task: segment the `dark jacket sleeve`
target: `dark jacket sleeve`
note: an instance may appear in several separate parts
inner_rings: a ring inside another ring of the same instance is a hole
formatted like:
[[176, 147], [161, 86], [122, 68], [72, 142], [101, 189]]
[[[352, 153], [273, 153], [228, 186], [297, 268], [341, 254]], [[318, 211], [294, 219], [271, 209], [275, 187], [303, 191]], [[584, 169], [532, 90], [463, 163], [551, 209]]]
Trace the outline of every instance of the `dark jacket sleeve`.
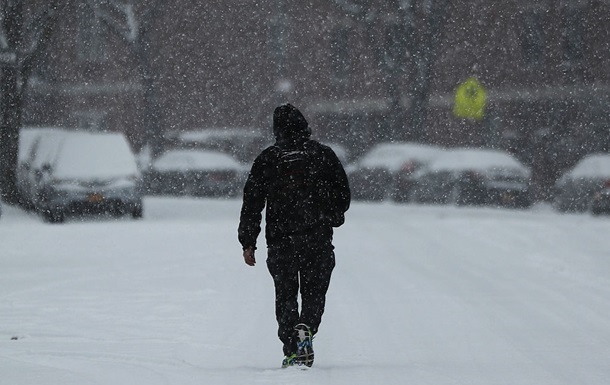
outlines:
[[244, 249], [251, 247], [256, 247], [257, 238], [261, 230], [261, 226], [262, 212], [265, 206], [267, 189], [265, 153], [258, 156], [253, 164], [245, 185], [243, 195], [243, 202], [241, 210], [239, 227], [238, 228], [238, 239]]
[[344, 220], [344, 213], [349, 209], [351, 201], [351, 194], [348, 179], [345, 171], [335, 152], [328, 148], [324, 157], [327, 163], [325, 182], [329, 188], [328, 191], [328, 206], [327, 214], [329, 221], [333, 227], [337, 227], [343, 224]]

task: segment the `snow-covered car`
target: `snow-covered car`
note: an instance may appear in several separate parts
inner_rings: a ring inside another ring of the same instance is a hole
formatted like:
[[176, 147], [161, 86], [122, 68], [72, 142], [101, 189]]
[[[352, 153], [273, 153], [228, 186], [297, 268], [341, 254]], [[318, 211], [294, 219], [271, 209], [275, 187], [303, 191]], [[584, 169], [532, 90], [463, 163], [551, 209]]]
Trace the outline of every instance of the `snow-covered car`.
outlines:
[[443, 151], [440, 147], [422, 144], [406, 142], [386, 142], [375, 145], [361, 158], [346, 168], [348, 175], [353, 198], [360, 200], [376, 200], [393, 199], [397, 201], [409, 201], [413, 182], [413, 173], [433, 160]]
[[171, 132], [166, 134], [167, 139], [172, 143], [174, 148], [193, 148], [219, 151], [229, 154], [239, 161], [245, 163], [251, 163], [259, 152], [268, 145], [269, 138], [264, 133], [263, 129], [251, 127], [223, 127], [221, 128], [209, 128], [179, 132]]
[[[49, 137], [54, 136], [58, 138], [66, 132], [63, 129], [54, 127], [25, 127], [20, 130], [18, 149], [18, 159], [16, 171], [16, 185], [22, 202], [26, 207], [31, 208], [31, 201], [29, 194], [33, 180], [33, 175], [29, 173], [39, 148], [38, 142], [42, 140], [47, 142]], [[46, 137], [48, 139], [42, 139]]]
[[157, 195], [219, 196], [232, 197], [238, 195], [247, 171], [246, 167], [229, 154], [213, 150], [191, 149], [173, 149], [167, 151], [152, 162], [150, 169], [145, 172], [146, 189], [147, 193]]
[[65, 130], [39, 130], [29, 131], [23, 131], [23, 136], [20, 140], [20, 147], [23, 143], [23, 147], [19, 150], [16, 178], [16, 183], [21, 195], [22, 199], [28, 209], [36, 209], [35, 203], [38, 198], [38, 189], [41, 184], [42, 172], [43, 166], [48, 167], [52, 161], [67, 133]]
[[571, 169], [565, 172], [556, 182], [554, 188], [554, 195], [553, 206], [558, 210], [564, 212], [583, 212], [589, 210], [593, 199], [595, 195], [603, 190], [610, 180], [610, 154], [602, 153], [588, 155], [583, 158]]
[[419, 170], [415, 175], [416, 185], [413, 191], [413, 197], [416, 202], [429, 203], [467, 205], [493, 205], [509, 207], [528, 207], [531, 203], [529, 195], [529, 189], [531, 174], [531, 170], [508, 153], [496, 150], [463, 148], [447, 151], [423, 169]]
[[135, 219], [143, 216], [141, 185], [141, 175], [138, 169], [133, 152], [123, 134], [114, 133], [61, 132], [41, 136], [31, 149], [33, 156], [29, 173], [30, 183], [28, 194], [35, 209], [42, 214], [47, 221], [54, 223], [63, 222], [66, 215], [107, 213], [120, 214], [131, 214]]

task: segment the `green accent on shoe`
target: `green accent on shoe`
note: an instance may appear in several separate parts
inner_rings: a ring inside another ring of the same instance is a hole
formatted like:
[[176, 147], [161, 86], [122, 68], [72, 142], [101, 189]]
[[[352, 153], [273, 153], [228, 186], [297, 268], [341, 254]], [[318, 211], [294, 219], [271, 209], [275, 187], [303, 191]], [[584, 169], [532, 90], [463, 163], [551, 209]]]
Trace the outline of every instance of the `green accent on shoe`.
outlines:
[[285, 356], [282, 362], [282, 368], [286, 368], [290, 366], [294, 366], [296, 363], [297, 354], [295, 353], [289, 356]]

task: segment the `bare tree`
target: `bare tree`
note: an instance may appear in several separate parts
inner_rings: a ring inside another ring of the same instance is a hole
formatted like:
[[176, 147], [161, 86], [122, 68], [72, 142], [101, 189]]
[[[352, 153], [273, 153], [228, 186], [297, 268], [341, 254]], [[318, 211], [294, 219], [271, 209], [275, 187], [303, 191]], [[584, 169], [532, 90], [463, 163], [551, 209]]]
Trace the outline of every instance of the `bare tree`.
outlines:
[[[385, 81], [389, 103], [388, 126], [390, 131], [388, 135], [394, 139], [426, 140], [423, 126], [426, 116], [431, 84], [432, 68], [435, 59], [446, 12], [448, 0], [392, 0], [386, 4], [397, 18], [397, 23], [383, 32], [384, 38], [378, 42], [371, 42], [371, 46], [378, 46], [381, 51], [379, 55], [385, 74]], [[383, 11], [369, 0], [334, 0], [337, 6], [368, 29], [378, 28], [378, 20]], [[400, 89], [406, 78], [408, 85], [406, 94]], [[404, 95], [409, 99], [405, 110], [403, 100]], [[368, 36], [375, 36], [372, 32]]]
[[[432, 70], [437, 54], [448, 5], [448, 0], [424, 0], [422, 6], [420, 29], [415, 26], [416, 20], [411, 21], [411, 30], [410, 34], [413, 44], [410, 48], [413, 57], [411, 83], [409, 90], [410, 107], [408, 113], [407, 123], [411, 132], [411, 139], [426, 141], [425, 131], [423, 126], [427, 115], [432, 77]], [[401, 0], [402, 5], [412, 8], [411, 16], [415, 15], [414, 4], [415, 0]]]
[[156, 84], [157, 78], [152, 66], [153, 53], [150, 33], [163, 1], [159, 0], [138, 1], [132, 0], [86, 0], [89, 6], [100, 20], [112, 31], [117, 34], [126, 45], [136, 61], [143, 88], [143, 99], [144, 111], [142, 111], [143, 124], [145, 128], [146, 143], [150, 146], [153, 156], [159, 155], [162, 145], [161, 107], [158, 100]]
[[31, 1], [23, 0], [0, 0], [0, 7], [0, 123], [0, 187], [2, 199], [10, 203], [19, 203], [19, 195], [17, 191], [15, 177], [18, 158], [19, 131], [22, 123], [23, 105], [24, 95], [27, 90], [28, 81], [33, 70], [42, 57], [57, 23], [57, 17], [67, 0], [49, 0], [34, 6]]

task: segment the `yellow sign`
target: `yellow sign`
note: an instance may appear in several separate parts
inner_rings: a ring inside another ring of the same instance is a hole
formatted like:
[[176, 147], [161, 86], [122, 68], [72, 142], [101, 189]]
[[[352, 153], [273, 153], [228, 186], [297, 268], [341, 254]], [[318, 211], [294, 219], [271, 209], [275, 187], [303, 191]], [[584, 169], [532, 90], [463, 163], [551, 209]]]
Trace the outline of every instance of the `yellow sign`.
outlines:
[[455, 98], [455, 102], [453, 110], [454, 115], [459, 118], [478, 120], [482, 120], [484, 117], [487, 94], [485, 89], [477, 79], [473, 77], [471, 77], [457, 87]]

